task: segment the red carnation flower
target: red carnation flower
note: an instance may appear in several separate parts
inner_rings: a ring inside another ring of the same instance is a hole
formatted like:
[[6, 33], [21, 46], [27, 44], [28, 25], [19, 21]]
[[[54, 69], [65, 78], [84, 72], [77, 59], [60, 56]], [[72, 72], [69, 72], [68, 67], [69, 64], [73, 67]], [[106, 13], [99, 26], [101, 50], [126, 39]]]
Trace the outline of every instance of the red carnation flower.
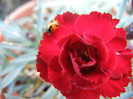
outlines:
[[62, 15], [58, 15], [54, 19], [59, 21], [59, 28], [51, 33], [50, 36], [48, 33], [44, 33], [43, 38], [40, 43], [39, 49], [39, 53], [37, 56], [37, 71], [40, 72], [40, 77], [46, 81], [51, 83], [56, 88], [65, 96], [69, 99], [98, 99], [101, 94], [104, 97], [115, 97], [120, 95], [120, 92], [125, 92], [124, 86], [125, 88], [130, 81], [129, 76], [131, 76], [131, 50], [125, 48], [127, 44], [125, 38], [125, 31], [121, 28], [114, 28], [119, 21], [120, 20], [114, 19], [113, 20], [111, 15], [106, 13], [102, 14], [97, 12], [93, 12], [88, 15], [84, 14], [84, 15], [73, 14], [69, 12], [67, 12]]

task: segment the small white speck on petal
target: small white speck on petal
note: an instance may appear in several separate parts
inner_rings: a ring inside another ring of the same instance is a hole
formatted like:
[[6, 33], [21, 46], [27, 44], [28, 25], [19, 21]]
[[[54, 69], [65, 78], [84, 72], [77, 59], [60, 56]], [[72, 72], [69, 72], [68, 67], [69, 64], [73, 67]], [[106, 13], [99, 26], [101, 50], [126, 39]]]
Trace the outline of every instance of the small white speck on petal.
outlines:
[[116, 52], [116, 55], [120, 55], [120, 53]]

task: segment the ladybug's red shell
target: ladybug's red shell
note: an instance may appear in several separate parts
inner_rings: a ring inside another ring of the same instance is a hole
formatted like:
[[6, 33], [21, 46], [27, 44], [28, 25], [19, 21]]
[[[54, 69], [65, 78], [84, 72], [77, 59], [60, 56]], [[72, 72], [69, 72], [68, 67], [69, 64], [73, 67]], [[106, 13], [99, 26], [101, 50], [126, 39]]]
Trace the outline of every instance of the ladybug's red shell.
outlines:
[[51, 20], [48, 24], [46, 28], [46, 30], [49, 34], [50, 33], [58, 29], [59, 25], [59, 24], [58, 20]]

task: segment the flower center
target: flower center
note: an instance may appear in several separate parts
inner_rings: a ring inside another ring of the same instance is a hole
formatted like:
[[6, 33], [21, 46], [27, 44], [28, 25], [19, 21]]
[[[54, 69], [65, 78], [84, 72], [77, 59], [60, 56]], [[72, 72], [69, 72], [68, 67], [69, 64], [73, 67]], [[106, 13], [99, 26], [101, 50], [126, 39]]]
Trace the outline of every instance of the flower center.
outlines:
[[76, 43], [72, 45], [70, 51], [72, 53], [73, 59], [74, 57], [76, 64], [77, 62], [79, 66], [85, 66], [85, 64], [90, 63], [90, 65], [93, 61], [94, 60], [90, 57], [88, 49], [86, 46], [86, 45], [76, 42]]
[[[70, 55], [72, 59], [72, 61], [74, 65], [75, 71], [77, 71], [77, 73], [79, 72], [84, 76], [85, 76], [91, 71], [95, 70], [97, 68], [96, 63], [96, 53], [95, 49], [89, 46], [90, 45], [84, 45], [86, 44], [76, 42], [76, 43], [71, 46], [70, 49]], [[76, 69], [77, 68], [79, 69]]]
[[81, 56], [81, 58], [82, 60], [87, 62], [91, 61], [91, 60], [87, 51], [85, 50]]
[[77, 58], [75, 54], [74, 57], [75, 55], [75, 62], [77, 62], [80, 67], [82, 64], [86, 64], [87, 62], [91, 61], [91, 60], [87, 51], [82, 51], [84, 52], [80, 54], [82, 55], [78, 55]]

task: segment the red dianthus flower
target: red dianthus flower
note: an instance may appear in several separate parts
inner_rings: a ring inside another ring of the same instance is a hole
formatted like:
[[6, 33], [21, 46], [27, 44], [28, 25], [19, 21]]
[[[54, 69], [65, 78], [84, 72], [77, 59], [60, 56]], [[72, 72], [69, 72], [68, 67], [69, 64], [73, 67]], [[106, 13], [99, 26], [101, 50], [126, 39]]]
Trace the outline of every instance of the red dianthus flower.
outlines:
[[131, 74], [131, 50], [127, 49], [126, 48], [127, 43], [125, 39], [125, 31], [121, 28], [114, 28], [119, 21], [120, 20], [114, 19], [113, 20], [111, 15], [106, 13], [102, 14], [97, 12], [93, 12], [88, 15], [84, 14], [82, 15], [74, 14], [67, 12], [62, 15], [58, 15], [54, 18], [59, 21], [59, 28], [53, 32], [49, 35], [48, 33], [44, 33], [43, 38], [40, 43], [42, 44], [39, 47], [39, 52], [37, 56], [37, 71], [40, 72], [40, 77], [46, 81], [51, 83], [56, 88], [65, 96], [69, 99], [98, 99], [101, 94], [104, 97], [115, 97], [120, 95], [120, 92], [125, 92], [124, 86], [125, 88], [131, 80], [128, 78]]

